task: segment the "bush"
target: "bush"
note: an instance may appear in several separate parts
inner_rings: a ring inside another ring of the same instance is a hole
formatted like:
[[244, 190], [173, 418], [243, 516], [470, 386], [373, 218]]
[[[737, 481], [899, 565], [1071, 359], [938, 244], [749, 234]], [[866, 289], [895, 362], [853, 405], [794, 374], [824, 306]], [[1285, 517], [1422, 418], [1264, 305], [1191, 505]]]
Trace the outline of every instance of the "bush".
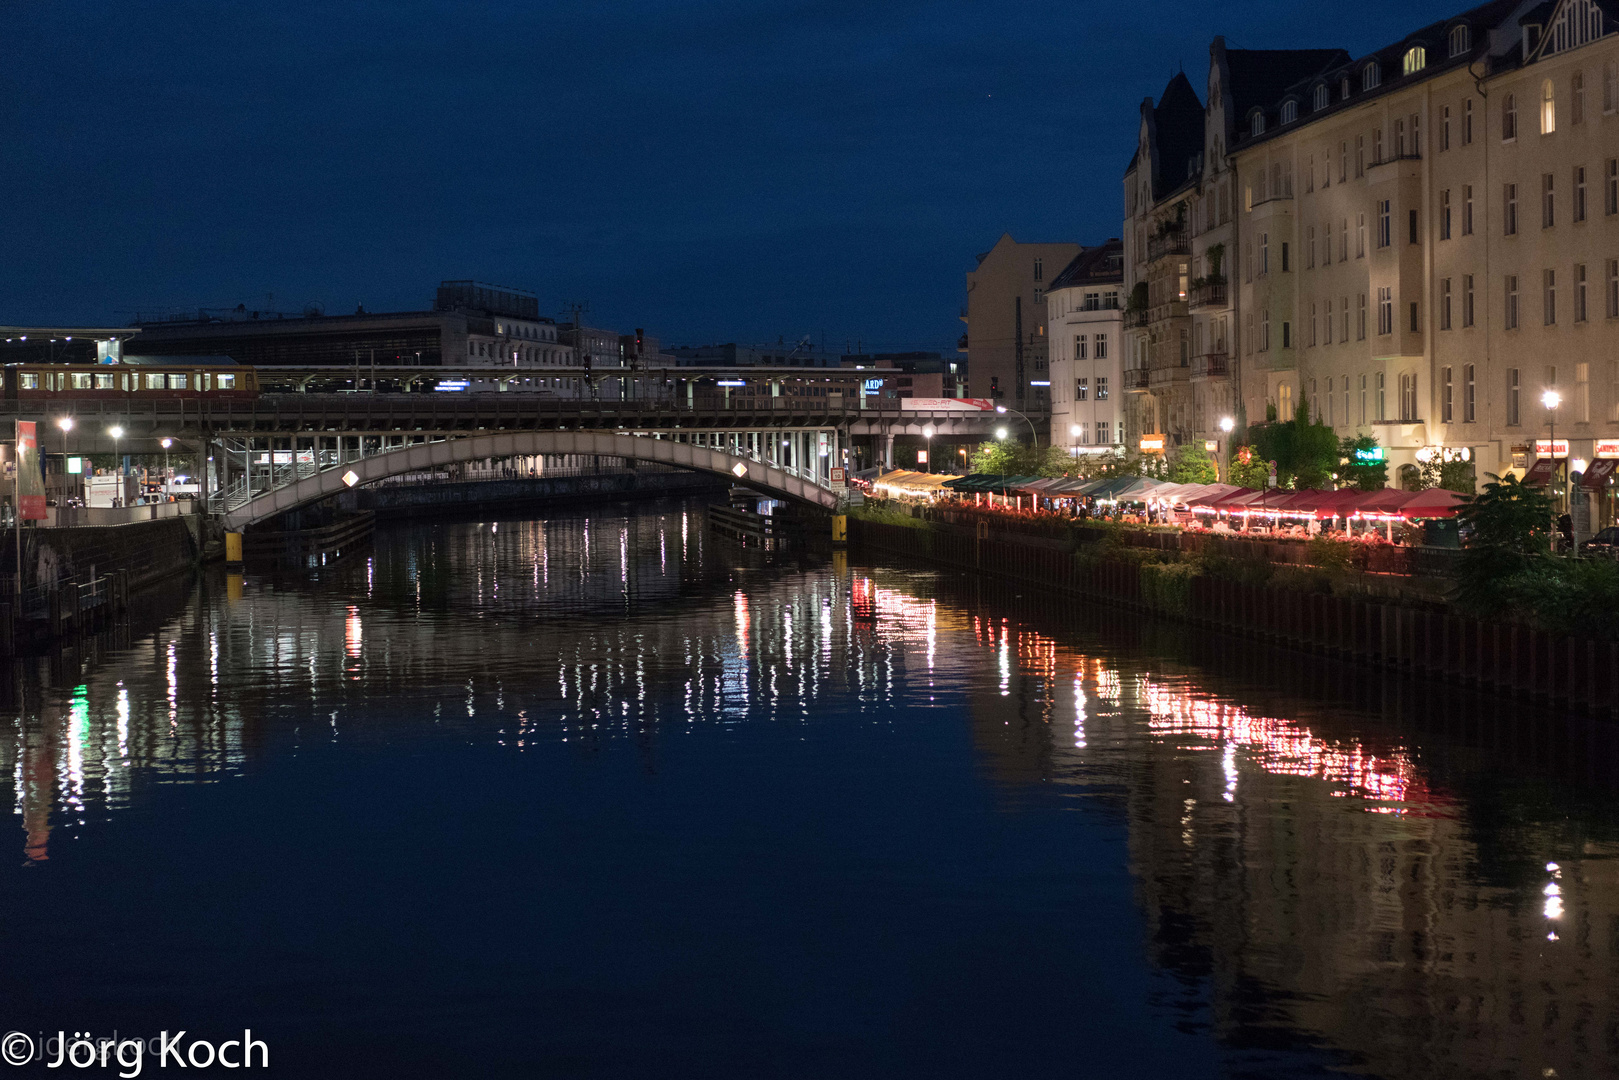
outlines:
[[1194, 564], [1182, 562], [1178, 563], [1144, 563], [1139, 569], [1140, 593], [1143, 601], [1152, 609], [1169, 613], [1184, 614], [1190, 611], [1192, 582], [1198, 574], [1198, 567]]
[[1208, 552], [1203, 555], [1201, 560], [1203, 573], [1213, 578], [1232, 581], [1244, 585], [1263, 585], [1269, 581], [1275, 569], [1274, 565], [1267, 560], [1249, 557], [1236, 557], [1216, 552]]
[[1274, 569], [1268, 581], [1270, 587], [1304, 593], [1331, 593], [1333, 580], [1336, 574], [1315, 566], [1281, 565]]
[[916, 529], [926, 529], [930, 527], [926, 520], [914, 517], [908, 513], [892, 509], [862, 506], [850, 508], [846, 516], [878, 524], [893, 525]]
[[1507, 578], [1498, 585], [1497, 596], [1501, 605], [1542, 629], [1563, 635], [1619, 640], [1619, 565], [1614, 562], [1560, 558], [1545, 556], [1535, 560], [1531, 568]]
[[1308, 541], [1306, 558], [1311, 565], [1330, 572], [1341, 573], [1351, 572], [1355, 567], [1355, 551], [1350, 543], [1317, 536]]

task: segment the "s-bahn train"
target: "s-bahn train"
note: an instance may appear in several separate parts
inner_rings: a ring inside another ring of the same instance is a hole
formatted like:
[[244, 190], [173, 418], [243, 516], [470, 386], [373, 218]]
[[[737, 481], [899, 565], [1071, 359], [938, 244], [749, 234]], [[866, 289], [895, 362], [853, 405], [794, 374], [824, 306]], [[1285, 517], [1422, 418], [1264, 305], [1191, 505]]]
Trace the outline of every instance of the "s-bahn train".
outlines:
[[57, 398], [127, 400], [164, 399], [251, 399], [258, 395], [257, 375], [252, 367], [186, 364], [81, 364], [10, 364], [3, 367], [3, 394], [6, 401], [48, 400]]

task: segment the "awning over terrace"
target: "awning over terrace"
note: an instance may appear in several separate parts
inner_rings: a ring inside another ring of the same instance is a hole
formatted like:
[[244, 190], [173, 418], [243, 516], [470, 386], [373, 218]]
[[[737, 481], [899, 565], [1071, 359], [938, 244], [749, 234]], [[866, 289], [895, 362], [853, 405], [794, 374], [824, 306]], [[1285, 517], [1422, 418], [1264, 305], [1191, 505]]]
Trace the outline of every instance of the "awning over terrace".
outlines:
[[907, 495], [935, 495], [944, 490], [946, 483], [959, 478], [950, 474], [934, 474], [904, 470], [896, 470], [876, 477], [872, 482], [874, 490], [882, 494]]

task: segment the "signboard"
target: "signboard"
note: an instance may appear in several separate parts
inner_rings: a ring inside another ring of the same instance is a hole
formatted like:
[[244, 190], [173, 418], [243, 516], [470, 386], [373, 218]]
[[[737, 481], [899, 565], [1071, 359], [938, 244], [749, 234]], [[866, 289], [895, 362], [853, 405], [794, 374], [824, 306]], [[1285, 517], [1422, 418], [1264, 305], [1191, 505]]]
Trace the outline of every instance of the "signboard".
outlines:
[[1139, 442], [1139, 450], [1144, 453], [1164, 453], [1165, 439], [1163, 435], [1142, 436]]
[[1206, 452], [1213, 453], [1218, 452], [1218, 441], [1213, 439], [1204, 441], [1204, 448]]
[[1619, 459], [1619, 439], [1596, 439], [1594, 457], [1598, 459]]
[[1522, 481], [1526, 485], [1543, 486], [1550, 482], [1556, 466], [1555, 460], [1551, 458], [1541, 457], [1529, 468]]
[[1567, 458], [1569, 454], [1569, 442], [1565, 439], [1536, 439], [1535, 444], [1535, 452], [1538, 458]]
[[18, 420], [16, 424], [17, 465], [17, 502], [21, 520], [44, 520], [47, 516], [43, 477], [41, 472], [35, 422]]
[[1367, 449], [1355, 449], [1354, 454], [1355, 460], [1361, 462], [1374, 462], [1383, 461], [1385, 457], [1385, 449], [1380, 446]]
[[1613, 476], [1616, 466], [1619, 466], [1619, 461], [1611, 457], [1596, 460], [1586, 469], [1582, 476], [1581, 485], [1589, 490], [1598, 491], [1605, 490]]
[[847, 487], [846, 470], [842, 467], [832, 467], [830, 470], [829, 482], [831, 487], [835, 489], [843, 489]]
[[[921, 411], [994, 411], [994, 405], [992, 401], [985, 399], [959, 398], [930, 398], [908, 397], [899, 399], [900, 408], [904, 410]], [[873, 380], [879, 384], [875, 389], [880, 389], [881, 380]]]
[[928, 450], [919, 450], [917, 453], [917, 460], [918, 464], [928, 464]]
[[69, 457], [67, 460], [67, 473], [71, 475], [82, 475], [83, 471], [83, 457]]

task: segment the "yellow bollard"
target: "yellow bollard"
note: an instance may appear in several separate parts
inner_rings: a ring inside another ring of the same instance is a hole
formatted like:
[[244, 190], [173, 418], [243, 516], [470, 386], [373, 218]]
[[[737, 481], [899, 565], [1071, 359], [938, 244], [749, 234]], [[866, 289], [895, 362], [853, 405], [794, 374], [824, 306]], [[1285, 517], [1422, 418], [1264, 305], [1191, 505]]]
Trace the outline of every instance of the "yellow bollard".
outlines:
[[227, 587], [227, 599], [231, 601], [238, 601], [242, 599], [243, 593], [243, 575], [239, 572], [232, 571], [227, 573], [226, 583]]
[[226, 532], [225, 537], [225, 560], [228, 565], [240, 565], [243, 561], [242, 533], [238, 532]]
[[832, 515], [832, 541], [835, 547], [846, 544], [847, 534], [847, 516], [842, 514]]

